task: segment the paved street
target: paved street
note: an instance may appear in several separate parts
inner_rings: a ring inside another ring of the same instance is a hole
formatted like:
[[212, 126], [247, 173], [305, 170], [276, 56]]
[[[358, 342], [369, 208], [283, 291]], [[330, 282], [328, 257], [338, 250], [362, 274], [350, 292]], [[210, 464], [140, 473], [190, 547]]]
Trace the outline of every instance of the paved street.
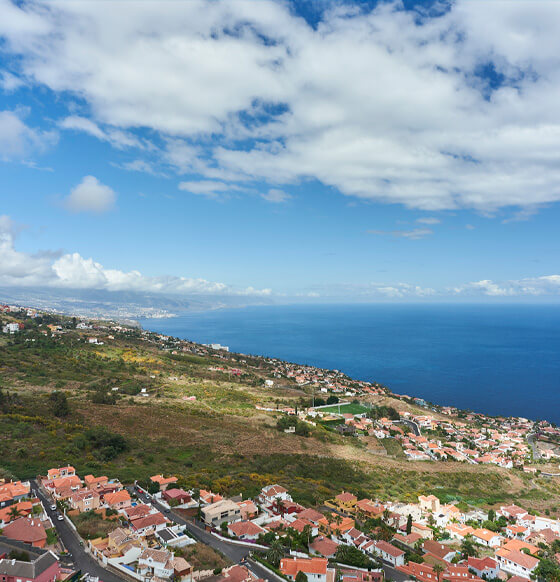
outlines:
[[[171, 510], [165, 513], [165, 508], [154, 499], [149, 499], [143, 494], [132, 487], [128, 489], [137, 495], [140, 499], [146, 503], [150, 503], [170, 519], [181, 525], [185, 525], [187, 530], [191, 533], [194, 538], [218, 550], [235, 563], [238, 563], [249, 556], [251, 549], [220, 540], [198, 525], [181, 517]], [[388, 565], [384, 564], [383, 567], [387, 579], [397, 582], [403, 582], [409, 579], [405, 575]], [[272, 580], [272, 575], [257, 562], [249, 559], [246, 565], [257, 575], [261, 578]], [[274, 575], [275, 580], [284, 580], [281, 578]]]
[[[133, 487], [129, 487], [130, 491], [135, 493], [143, 502], [151, 504], [173, 521], [184, 526], [194, 539], [206, 544], [220, 552], [234, 563], [242, 563], [260, 578], [280, 582], [282, 579], [274, 574], [270, 574], [262, 565], [250, 558], [251, 548], [220, 540], [196, 523], [186, 520], [173, 511], [168, 510], [154, 499], [149, 499], [146, 495], [139, 492]], [[98, 577], [103, 582], [122, 582], [123, 578], [101, 566], [80, 544], [78, 536], [65, 520], [60, 522], [57, 518], [59, 512], [50, 510], [51, 502], [38, 487], [36, 481], [31, 481], [32, 490], [42, 501], [48, 514], [56, 528], [60, 539], [70, 555], [75, 568], [85, 573]], [[408, 578], [387, 564], [383, 566], [386, 578], [398, 582], [404, 582]]]
[[70, 552], [75, 569], [81, 570], [82, 574], [88, 574], [98, 577], [103, 582], [122, 582], [124, 579], [100, 566], [98, 562], [80, 545], [79, 539], [76, 533], [66, 522], [57, 520], [58, 511], [53, 511], [49, 508], [52, 502], [46, 497], [38, 487], [34, 480], [30, 482], [32, 490], [36, 496], [40, 498], [44, 505], [48, 514], [56, 528], [60, 539], [68, 552]]

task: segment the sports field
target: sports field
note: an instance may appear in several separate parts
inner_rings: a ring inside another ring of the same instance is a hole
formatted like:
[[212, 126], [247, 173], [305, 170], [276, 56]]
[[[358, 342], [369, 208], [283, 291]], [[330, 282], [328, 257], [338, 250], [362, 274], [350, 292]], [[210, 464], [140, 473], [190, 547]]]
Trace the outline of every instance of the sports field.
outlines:
[[319, 409], [322, 412], [346, 414], [350, 413], [355, 415], [357, 414], [361, 414], [370, 410], [364, 406], [360, 404], [346, 403], [348, 404], [341, 404], [340, 406], [337, 404], [327, 407], [323, 407]]

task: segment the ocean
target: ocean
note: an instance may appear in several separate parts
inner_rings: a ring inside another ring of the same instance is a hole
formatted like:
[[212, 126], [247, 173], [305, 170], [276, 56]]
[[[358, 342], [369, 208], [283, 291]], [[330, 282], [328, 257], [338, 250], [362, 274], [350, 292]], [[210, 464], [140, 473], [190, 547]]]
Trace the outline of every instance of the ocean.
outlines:
[[314, 305], [264, 306], [191, 313], [168, 319], [147, 319], [140, 322], [145, 329], [203, 343], [219, 343], [241, 353], [270, 356], [294, 362], [341, 370], [353, 378], [383, 383], [393, 391], [419, 397], [443, 405], [451, 405], [492, 415], [512, 415], [560, 423], [560, 305], [537, 305], [377, 304], [373, 305]]

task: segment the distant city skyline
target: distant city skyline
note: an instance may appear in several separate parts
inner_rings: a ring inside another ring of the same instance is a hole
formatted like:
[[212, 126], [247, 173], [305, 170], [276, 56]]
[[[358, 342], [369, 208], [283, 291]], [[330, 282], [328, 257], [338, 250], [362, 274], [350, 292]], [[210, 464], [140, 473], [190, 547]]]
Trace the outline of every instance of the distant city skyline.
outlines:
[[560, 3], [519, 1], [461, 2], [276, 2], [272, 1], [60, 2], [0, 0], [0, 288], [96, 291], [202, 298], [232, 298], [233, 303], [423, 301], [556, 301], [560, 295], [559, 235], [560, 202]]

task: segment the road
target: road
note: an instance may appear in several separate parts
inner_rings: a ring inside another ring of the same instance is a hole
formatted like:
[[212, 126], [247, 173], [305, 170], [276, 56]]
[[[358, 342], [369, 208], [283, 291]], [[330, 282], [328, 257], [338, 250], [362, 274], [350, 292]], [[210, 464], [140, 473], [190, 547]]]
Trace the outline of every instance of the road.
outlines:
[[52, 502], [39, 488], [35, 480], [31, 480], [31, 488], [35, 495], [41, 499], [47, 513], [55, 526], [61, 541], [66, 549], [71, 555], [75, 570], [81, 570], [82, 574], [89, 574], [98, 578], [103, 582], [121, 582], [125, 579], [109, 571], [101, 566], [80, 544], [79, 538], [75, 531], [69, 526], [66, 520], [60, 522], [57, 518], [58, 512], [50, 509]]
[[421, 436], [421, 433], [419, 425], [415, 422], [407, 419], [402, 419], [402, 418], [399, 420], [394, 422], [405, 424], [413, 431], [416, 436]]
[[[241, 546], [223, 541], [208, 532], [202, 527], [191, 521], [186, 520], [171, 510], [168, 510], [153, 498], [149, 499], [146, 495], [138, 491], [134, 488], [130, 486], [129, 491], [137, 495], [144, 503], [151, 504], [170, 519], [181, 525], [184, 525], [194, 538], [219, 551], [235, 563], [240, 563], [244, 560], [244, 565], [259, 577], [266, 580], [273, 580], [285, 582], [283, 579], [275, 575], [273, 576], [255, 560], [250, 559], [251, 548]], [[410, 578], [387, 564], [382, 565], [385, 572], [385, 577], [396, 582], [404, 582]]]
[[527, 436], [527, 441], [530, 446], [532, 450], [533, 458], [534, 460], [538, 460], [541, 458], [541, 454], [536, 443], [536, 433], [532, 433]]

